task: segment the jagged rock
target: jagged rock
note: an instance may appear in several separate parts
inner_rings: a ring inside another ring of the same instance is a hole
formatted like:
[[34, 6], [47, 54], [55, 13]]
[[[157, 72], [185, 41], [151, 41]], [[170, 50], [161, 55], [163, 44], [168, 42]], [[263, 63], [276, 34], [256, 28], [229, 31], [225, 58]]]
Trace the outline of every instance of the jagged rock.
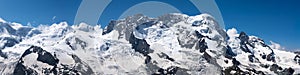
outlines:
[[295, 51], [294, 53], [298, 55], [300, 54], [300, 51]]
[[206, 52], [204, 52], [203, 56], [205, 59], [206, 60], [209, 62], [212, 62], [211, 59], [212, 61], [212, 57]]
[[266, 59], [266, 55], [264, 54], [260, 57], [262, 57], [262, 59]]
[[170, 57], [166, 54], [165, 53], [161, 53], [157, 55], [161, 58], [162, 58], [172, 61], [176, 61], [174, 59]]
[[[179, 35], [179, 37], [177, 37], [177, 39], [179, 43], [180, 46], [184, 48], [188, 48], [191, 49], [196, 45], [195, 49], [196, 48], [198, 50], [200, 49], [198, 44], [199, 44], [199, 39], [200, 39], [206, 36], [204, 36], [198, 32], [191, 30], [187, 30], [187, 27], [179, 25], [176, 25], [178, 26], [174, 26], [176, 27], [176, 31], [179, 31], [175, 33]], [[193, 34], [190, 34], [191, 33]]]
[[296, 71], [292, 68], [286, 68], [282, 71], [282, 75], [291, 75]]
[[271, 65], [270, 70], [275, 72], [276, 74], [283, 75], [291, 75], [296, 71], [292, 68], [286, 68], [284, 69], [276, 64], [272, 64], [274, 65]]
[[[86, 48], [88, 44], [84, 41], [78, 38], [67, 38], [66, 41], [65, 41], [68, 46], [73, 50], [81, 49], [85, 49]], [[78, 44], [79, 46], [80, 47], [77, 46]]]
[[231, 58], [237, 55], [238, 54], [236, 54], [233, 52], [231, 47], [227, 45], [226, 48], [226, 53], [225, 57], [230, 58]]
[[248, 47], [247, 45], [250, 45], [248, 41], [249, 40], [249, 36], [244, 32], [241, 32], [238, 38], [239, 38], [241, 42], [239, 43], [241, 44], [240, 48], [245, 52], [247, 52], [252, 53]]
[[146, 69], [148, 74], [154, 74], [161, 68], [156, 65], [154, 64], [156, 63], [150, 62], [148, 63], [146, 63], [146, 67], [148, 67]]
[[298, 55], [297, 55], [294, 57], [294, 61], [300, 65], [300, 56]]
[[91, 67], [84, 62], [82, 62], [82, 61], [79, 57], [75, 55], [71, 55], [75, 62], [75, 63], [79, 64], [74, 66], [73, 67], [71, 71], [75, 72], [76, 73], [77, 72], [81, 74], [82, 75], [89, 75], [94, 74], [94, 73]]
[[108, 43], [104, 43], [106, 44], [100, 46], [100, 50], [102, 51], [106, 51], [110, 48], [109, 47], [111, 44], [107, 42]]
[[266, 59], [268, 60], [266, 61], [270, 61], [275, 62], [275, 57], [273, 53], [269, 53], [271, 54], [268, 54]]
[[255, 69], [246, 68], [246, 70], [247, 70], [256, 74], [261, 75], [266, 75], [264, 72], [255, 70]]
[[198, 20], [200, 21], [194, 21], [192, 25], [193, 26], [199, 26], [203, 24], [203, 20]]
[[235, 59], [237, 58], [233, 58], [232, 61], [233, 65], [236, 66], [240, 65], [241, 63], [240, 62]]
[[180, 68], [181, 67], [172, 66], [170, 67], [168, 67], [167, 69], [159, 68], [161, 69], [157, 69], [159, 70], [155, 73], [151, 75], [186, 75], [189, 73], [186, 73], [186, 69]]
[[276, 64], [274, 64], [270, 66], [270, 71], [274, 71], [275, 73], [278, 72], [280, 71], [278, 70], [283, 70], [282, 67], [281, 67]]
[[258, 60], [254, 55], [248, 55], [248, 58], [250, 62], [259, 62], [259, 58]]
[[248, 42], [249, 38], [249, 37], [245, 32], [241, 32], [239, 35], [239, 37], [238, 37], [241, 41], [241, 43], [245, 43]]
[[7, 55], [0, 50], [0, 57], [2, 57], [6, 59], [7, 59]]
[[260, 64], [260, 66], [264, 68], [267, 68], [271, 65], [265, 64]]
[[26, 68], [22, 63], [17, 63], [17, 64], [13, 72], [14, 75], [27, 75], [25, 74], [37, 75], [38, 73], [34, 70], [30, 68]]
[[103, 35], [104, 35], [111, 32], [116, 24], [117, 22], [113, 20], [111, 21], [110, 21], [109, 25], [107, 25], [102, 34]]
[[225, 75], [241, 75], [250, 74], [247, 72], [245, 72], [241, 70], [238, 66], [229, 66], [231, 67], [227, 67], [225, 70], [224, 69], [222, 74]]
[[145, 60], [145, 64], [147, 64], [151, 62], [151, 57], [147, 55]]
[[187, 18], [185, 15], [171, 14], [164, 14], [166, 15], [159, 16], [157, 20], [160, 21], [162, 21], [164, 25], [165, 23], [167, 27], [171, 27], [175, 24], [179, 22], [185, 21]]
[[[119, 34], [118, 39], [124, 39], [128, 41], [129, 41], [130, 38], [133, 31], [137, 26], [147, 22], [153, 21], [157, 21], [158, 20], [154, 18], [150, 18], [145, 16], [141, 14], [136, 14], [138, 15], [131, 16], [126, 18], [122, 20], [119, 20], [117, 21], [111, 23], [113, 24], [109, 24], [109, 28], [113, 27], [113, 30], [116, 30], [118, 33]], [[104, 29], [107, 30], [111, 30], [109, 29]], [[103, 31], [106, 32], [108, 31]]]
[[200, 52], [202, 53], [205, 52], [205, 51], [208, 47], [205, 41], [205, 39], [203, 39], [198, 42], [199, 43], [198, 47]]
[[228, 64], [228, 60], [224, 60], [225, 63]]
[[[27, 58], [25, 57], [31, 54], [37, 54], [37, 57], [35, 61], [45, 63], [52, 66], [56, 66], [58, 64], [59, 60], [50, 53], [44, 50], [40, 47], [36, 46], [32, 46], [24, 52], [19, 60], [13, 73], [17, 75], [22, 74], [37, 74], [37, 72], [31, 68], [34, 68], [30, 66], [33, 66], [31, 65], [24, 64], [25, 61], [30, 62], [32, 61], [25, 60], [23, 59]], [[37, 66], [35, 67], [39, 67], [43, 68], [43, 66], [39, 66], [38, 64], [31, 63]], [[52, 72], [51, 70], [50, 72]]]
[[[89, 75], [94, 74], [94, 73], [90, 67], [83, 62], [75, 55], [71, 55], [73, 59], [77, 65], [71, 66], [72, 65], [58, 64], [60, 59], [57, 59], [55, 54], [53, 55], [45, 50], [44, 51], [41, 47], [35, 46], [31, 46], [30, 48], [25, 51], [19, 60], [17, 64], [15, 69], [14, 70], [13, 74], [17, 75], [30, 74], [36, 75], [40, 74], [39, 71], [39, 69], [41, 69], [43, 74], [56, 74], [54, 75], [61, 74], [74, 74], [79, 75], [77, 74]], [[28, 61], [24, 59], [29, 58], [31, 58], [32, 57], [28, 55], [32, 55], [33, 54], [37, 54], [37, 56], [36, 60], [32, 61]], [[35, 62], [33, 61], [45, 63], [52, 67], [53, 68], [50, 68], [39, 63], [32, 63], [32, 65], [28, 65], [28, 62]]]
[[132, 33], [131, 36], [129, 40], [129, 43], [131, 43], [133, 49], [136, 49], [134, 50], [144, 55], [145, 56], [150, 53], [152, 53], [153, 49], [152, 51], [149, 47], [150, 45], [145, 41], [147, 40], [141, 39], [136, 38]]

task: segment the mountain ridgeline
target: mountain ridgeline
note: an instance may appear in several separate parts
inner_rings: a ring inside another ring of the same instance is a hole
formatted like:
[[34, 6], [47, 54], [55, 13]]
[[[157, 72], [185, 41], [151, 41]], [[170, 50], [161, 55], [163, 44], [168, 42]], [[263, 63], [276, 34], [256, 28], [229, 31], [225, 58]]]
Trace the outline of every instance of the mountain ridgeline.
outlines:
[[139, 14], [122, 19], [112, 21], [103, 29], [99, 26], [93, 26], [83, 23], [71, 26], [64, 22], [48, 26], [46, 25], [41, 25], [37, 27], [24, 26], [18, 23], [0, 22], [0, 75], [46, 75], [50, 74], [57, 75], [116, 75], [180, 75], [242, 75], [246, 74], [255, 75], [268, 75], [272, 74], [283, 75], [287, 75], [300, 74], [300, 57], [299, 53], [295, 53], [275, 48], [270, 45], [266, 44], [264, 40], [255, 36], [248, 35], [244, 32], [239, 32], [233, 28], [226, 31], [214, 19], [210, 14], [203, 14], [191, 16], [175, 13], [160, 16], [156, 18], [152, 18]]

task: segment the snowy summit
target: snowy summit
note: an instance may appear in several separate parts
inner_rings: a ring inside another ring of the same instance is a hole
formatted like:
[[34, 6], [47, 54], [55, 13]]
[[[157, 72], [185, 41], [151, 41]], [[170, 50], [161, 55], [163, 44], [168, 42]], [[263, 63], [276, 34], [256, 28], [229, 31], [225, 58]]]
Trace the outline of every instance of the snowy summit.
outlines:
[[248, 35], [244, 32], [238, 33], [237, 29], [232, 28], [226, 31], [215, 21], [213, 17], [208, 14], [202, 14], [195, 16], [189, 16], [179, 13], [162, 15], [156, 18], [151, 18], [140, 14], [131, 16], [120, 20], [111, 21], [108, 26], [103, 29], [98, 25], [92, 26], [85, 23], [71, 26], [64, 22], [48, 26], [42, 25], [38, 27], [30, 27], [21, 25], [17, 23], [8, 23], [0, 18], [0, 75], [23, 75], [27, 74], [40, 75], [48, 74], [53, 75], [69, 74], [90, 75], [169, 75], [173, 74], [180, 75], [218, 75], [222, 74], [227, 75], [235, 74], [239, 75], [248, 74], [252, 75], [263, 74], [271, 75], [275, 74], [284, 75], [300, 74], [300, 56], [296, 53], [284, 51], [279, 48], [280, 44], [267, 45], [264, 40], [258, 37]]
[[0, 17], [0, 22], [5, 23], [7, 22], [1, 18]]

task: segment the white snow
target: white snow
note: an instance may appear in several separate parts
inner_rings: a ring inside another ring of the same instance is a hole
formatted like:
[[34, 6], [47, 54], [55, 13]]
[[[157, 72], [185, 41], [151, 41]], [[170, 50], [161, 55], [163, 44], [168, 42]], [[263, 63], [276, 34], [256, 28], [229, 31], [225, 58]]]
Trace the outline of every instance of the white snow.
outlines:
[[237, 36], [238, 38], [238, 34], [236, 29], [234, 28], [232, 28], [230, 29], [227, 30], [228, 37], [229, 35], [230, 40], [234, 40]]
[[13, 22], [12, 24], [11, 22], [11, 27], [12, 27], [16, 30], [17, 30], [22, 27], [26, 27], [24, 26], [23, 25], [19, 23]]
[[5, 19], [0, 18], [0, 22], [5, 23], [7, 22], [4, 20]]
[[281, 47], [281, 45], [272, 41], [270, 41], [271, 45], [268, 45], [273, 49], [283, 49], [285, 48]]
[[207, 14], [199, 14], [201, 15], [191, 16], [189, 17], [186, 22], [190, 24], [191, 24], [195, 21], [205, 20], [206, 17], [213, 17], [211, 15]]

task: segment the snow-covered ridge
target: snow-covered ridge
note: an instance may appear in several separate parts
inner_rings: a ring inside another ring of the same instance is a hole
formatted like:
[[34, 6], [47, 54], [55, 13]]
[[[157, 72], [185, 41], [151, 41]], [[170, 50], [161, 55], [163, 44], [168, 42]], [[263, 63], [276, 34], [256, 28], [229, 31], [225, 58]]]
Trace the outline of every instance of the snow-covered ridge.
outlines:
[[22, 24], [6, 22], [0, 18], [0, 75], [13, 74], [71, 74], [94, 75], [120, 74], [123, 75], [145, 75], [160, 74], [164, 75], [168, 74], [187, 75], [214, 75], [223, 74], [227, 75], [232, 74], [273, 74], [288, 75], [300, 73], [300, 55], [282, 50], [278, 44], [267, 45], [261, 38], [254, 36], [250, 36], [243, 32], [238, 33], [237, 29], [232, 28], [226, 31], [220, 27], [213, 17], [208, 14], [202, 14], [194, 16], [189, 16], [184, 14], [174, 13], [160, 16], [156, 18], [152, 18], [139, 14], [131, 16], [121, 20], [111, 21], [109, 25], [103, 29], [98, 25], [94, 26], [83, 23], [76, 25], [69, 25], [65, 22], [49, 25], [43, 25], [36, 27], [23, 26]]
[[0, 22], [5, 23], [7, 22], [1, 18], [0, 17]]

